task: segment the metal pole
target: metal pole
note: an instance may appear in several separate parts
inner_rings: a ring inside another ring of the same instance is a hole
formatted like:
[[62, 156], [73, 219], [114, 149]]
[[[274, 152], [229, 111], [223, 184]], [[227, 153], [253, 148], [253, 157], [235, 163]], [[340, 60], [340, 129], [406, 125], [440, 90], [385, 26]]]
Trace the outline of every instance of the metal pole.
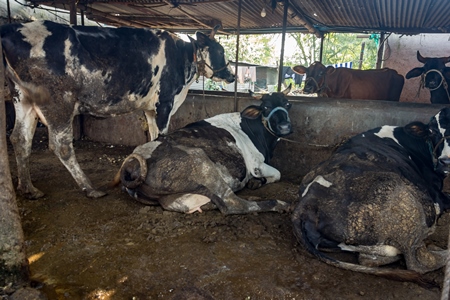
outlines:
[[238, 72], [239, 56], [239, 52], [240, 32], [241, 12], [242, 4], [242, 0], [239, 0], [238, 9], [238, 18], [237, 31], [236, 48], [235, 67], [235, 72], [236, 76], [235, 79], [235, 83], [234, 106], [234, 112], [238, 111], [237, 91], [238, 84], [238, 80], [237, 76]]
[[7, 0], [7, 6], [8, 20], [9, 25], [12, 21], [11, 18], [10, 2], [11, 1]]
[[280, 57], [280, 61], [279, 68], [278, 73], [279, 71], [278, 84], [277, 91], [280, 92], [281, 90], [281, 85], [283, 81], [283, 77], [284, 75], [282, 71], [283, 71], [284, 57], [284, 53], [285, 39], [287, 23], [288, 8], [289, 4], [289, 0], [284, 0], [284, 11], [283, 20], [282, 37], [282, 41]]
[[84, 26], [85, 26], [85, 19], [84, 10], [81, 10], [81, 25]]
[[321, 39], [320, 45], [319, 60], [322, 64], [323, 56], [323, 50], [324, 42], [325, 34]]

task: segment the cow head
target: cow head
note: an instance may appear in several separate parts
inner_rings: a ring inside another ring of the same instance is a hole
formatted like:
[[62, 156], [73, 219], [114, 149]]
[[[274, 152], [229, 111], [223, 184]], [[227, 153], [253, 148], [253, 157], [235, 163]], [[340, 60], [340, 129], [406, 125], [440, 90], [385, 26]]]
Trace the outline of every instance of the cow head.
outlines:
[[285, 136], [292, 133], [292, 129], [288, 111], [290, 110], [291, 106], [286, 96], [291, 90], [291, 84], [288, 88], [281, 92], [275, 92], [270, 94], [256, 95], [250, 90], [250, 94], [253, 98], [261, 100], [260, 106], [252, 105], [248, 107], [241, 112], [242, 118], [255, 119], [261, 116], [263, 122], [267, 130], [277, 137]]
[[409, 71], [406, 75], [406, 79], [422, 76], [421, 86], [427, 88], [431, 91], [435, 90], [441, 87], [444, 83], [446, 79], [450, 81], [450, 68], [445, 66], [446, 63], [450, 62], [450, 57], [445, 57], [429, 58], [421, 56], [420, 52], [417, 50], [417, 60], [425, 65], [422, 67], [416, 67]]
[[435, 170], [439, 173], [446, 176], [449, 174], [450, 170], [450, 108], [444, 108], [431, 118], [431, 119], [427, 126], [420, 122], [413, 122], [404, 127], [407, 133], [419, 138], [426, 139], [429, 150], [431, 153]]
[[225, 81], [228, 83], [234, 82], [235, 76], [231, 67], [225, 56], [224, 48], [215, 40], [214, 35], [220, 27], [218, 24], [211, 32], [209, 36], [200, 32], [196, 32], [196, 40], [189, 37], [191, 41], [195, 46], [194, 48], [198, 58], [198, 70], [199, 74], [216, 81]]
[[308, 67], [306, 67], [299, 65], [292, 68], [295, 73], [302, 75], [306, 74], [305, 85], [303, 91], [308, 94], [311, 93], [319, 93], [326, 87], [326, 83], [325, 78], [327, 73], [331, 73], [334, 69], [334, 67], [326, 67], [320, 62], [316, 61]]

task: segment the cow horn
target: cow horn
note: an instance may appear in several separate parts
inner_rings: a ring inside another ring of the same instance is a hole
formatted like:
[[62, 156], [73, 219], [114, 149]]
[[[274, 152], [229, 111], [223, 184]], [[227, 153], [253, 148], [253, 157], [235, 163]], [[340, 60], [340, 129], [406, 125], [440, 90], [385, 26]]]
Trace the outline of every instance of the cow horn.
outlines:
[[261, 94], [258, 94], [260, 95], [254, 93], [253, 91], [249, 90], [248, 91], [249, 93], [251, 97], [252, 97], [257, 100], [262, 100], [260, 99], [264, 96]]
[[290, 83], [288, 87], [284, 90], [281, 92], [285, 95], [289, 94], [289, 92], [290, 92], [292, 87], [292, 83]]
[[133, 153], [126, 158], [122, 165], [120, 172], [120, 179], [123, 185], [128, 188], [136, 188], [144, 182], [147, 175], [147, 164], [145, 159], [139, 154]]
[[220, 23], [219, 25], [218, 23], [211, 31], [210, 36], [209, 34], [209, 38], [213, 40], [216, 33], [221, 27]]
[[419, 51], [418, 49], [417, 54], [417, 59], [418, 61], [423, 63], [424, 65], [427, 61], [427, 59], [422, 56]]

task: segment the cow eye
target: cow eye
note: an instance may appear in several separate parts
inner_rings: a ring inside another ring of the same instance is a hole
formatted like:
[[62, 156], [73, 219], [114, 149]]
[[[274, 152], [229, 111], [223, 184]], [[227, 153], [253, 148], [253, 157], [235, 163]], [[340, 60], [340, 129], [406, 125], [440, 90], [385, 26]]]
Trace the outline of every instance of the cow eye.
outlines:
[[286, 109], [290, 109], [291, 107], [291, 103], [286, 103], [285, 107]]

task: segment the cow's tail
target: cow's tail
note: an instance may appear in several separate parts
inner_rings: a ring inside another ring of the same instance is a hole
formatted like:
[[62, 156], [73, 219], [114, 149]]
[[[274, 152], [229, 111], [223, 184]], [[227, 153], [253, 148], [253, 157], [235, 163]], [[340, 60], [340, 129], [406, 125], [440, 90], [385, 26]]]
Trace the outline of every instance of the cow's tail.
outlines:
[[439, 286], [436, 282], [425, 278], [418, 272], [410, 270], [386, 268], [370, 267], [344, 262], [333, 258], [318, 250], [309, 239], [307, 230], [305, 227], [305, 221], [300, 220], [300, 218], [294, 217], [293, 220], [293, 229], [299, 243], [303, 245], [307, 250], [321, 261], [339, 268], [378, 276], [394, 280], [401, 281], [414, 282], [425, 288], [430, 288]]
[[114, 180], [120, 181], [126, 187], [130, 189], [136, 188], [144, 182], [147, 175], [147, 164], [145, 159], [139, 154], [133, 153], [127, 157], [123, 163], [121, 168]]

